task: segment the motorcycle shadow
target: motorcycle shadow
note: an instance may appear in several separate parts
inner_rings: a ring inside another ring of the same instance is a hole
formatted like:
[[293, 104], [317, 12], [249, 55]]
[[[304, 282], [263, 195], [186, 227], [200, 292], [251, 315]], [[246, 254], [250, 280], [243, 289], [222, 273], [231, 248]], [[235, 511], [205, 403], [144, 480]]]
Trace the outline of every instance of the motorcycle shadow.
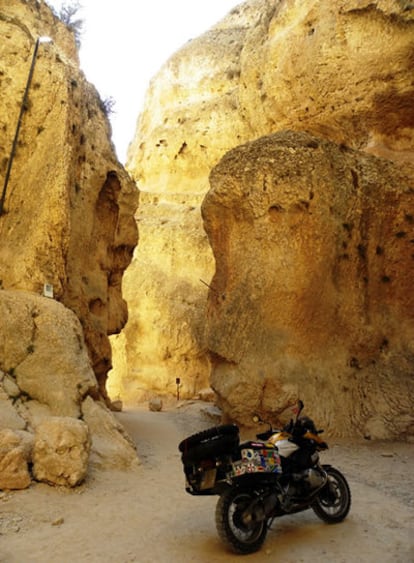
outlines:
[[346, 547], [349, 543], [349, 538], [352, 537], [355, 526], [352, 521], [352, 516], [345, 521], [337, 524], [327, 524], [316, 519], [311, 511], [305, 513], [282, 517], [275, 520], [270, 528], [263, 548], [267, 554], [277, 551], [281, 561], [293, 561], [292, 557], [303, 558], [306, 554], [306, 561], [311, 561], [310, 557], [315, 557], [315, 562], [320, 555], [327, 554], [327, 561], [331, 560], [333, 547], [340, 552], [347, 551]]
[[[281, 563], [296, 563], [301, 561], [308, 563], [332, 563], [332, 561], [343, 562], [355, 561], [353, 551], [362, 538], [358, 538], [358, 524], [352, 521], [352, 515], [347, 520], [338, 524], [328, 524], [321, 522], [310, 512], [278, 518], [273, 522], [263, 546], [258, 552], [241, 556], [243, 561], [262, 562], [270, 557]], [[196, 563], [216, 563], [234, 561], [239, 558], [226, 549], [211, 528], [211, 535], [198, 536], [198, 547], [199, 557]]]

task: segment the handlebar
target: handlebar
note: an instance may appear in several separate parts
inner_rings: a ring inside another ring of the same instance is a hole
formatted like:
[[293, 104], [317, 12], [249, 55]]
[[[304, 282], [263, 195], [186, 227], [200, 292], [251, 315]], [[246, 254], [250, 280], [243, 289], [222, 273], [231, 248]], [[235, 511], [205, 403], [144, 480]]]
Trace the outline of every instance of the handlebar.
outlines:
[[253, 420], [254, 422], [267, 423], [269, 426], [268, 430], [264, 432], [256, 434], [257, 439], [262, 440], [267, 440], [274, 434], [282, 431], [287, 432], [297, 437], [302, 436], [307, 431], [316, 434], [320, 434], [324, 432], [324, 429], [317, 430], [312, 420], [307, 417], [300, 417], [304, 407], [303, 401], [299, 399], [295, 411], [296, 416], [289, 421], [290, 422], [283, 427], [283, 430], [278, 429], [274, 429], [271, 427], [271, 423], [262, 420], [259, 415], [254, 415]]
[[[256, 434], [256, 438], [260, 440], [266, 441], [267, 440], [274, 434], [282, 431], [279, 429], [270, 429], [265, 432]], [[288, 424], [283, 430], [290, 433], [291, 434], [295, 435], [295, 426], [288, 428]], [[320, 434], [324, 432], [324, 429], [320, 429], [315, 431], [316, 434]]]

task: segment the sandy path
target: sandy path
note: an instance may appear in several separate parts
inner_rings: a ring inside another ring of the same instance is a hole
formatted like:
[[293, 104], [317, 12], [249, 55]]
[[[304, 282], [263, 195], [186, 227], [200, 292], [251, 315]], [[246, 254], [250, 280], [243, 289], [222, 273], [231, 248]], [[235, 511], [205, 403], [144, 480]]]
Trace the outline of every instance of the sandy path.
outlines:
[[[213, 424], [200, 414], [198, 404], [178, 409], [173, 408], [156, 414], [141, 407], [118, 414], [119, 418], [136, 441], [142, 464], [136, 472], [94, 471], [85, 484], [74, 491], [37, 484], [24, 492], [0, 493], [0, 562], [5, 563], [113, 563], [140, 562], [144, 563], [229, 562], [239, 558], [227, 552], [219, 540], [214, 526], [214, 512], [216, 497], [193, 497], [185, 493], [183, 476], [177, 443], [185, 437]], [[335, 527], [324, 524], [310, 511], [276, 520], [260, 553], [242, 557], [245, 562], [322, 563], [414, 563], [414, 446], [406, 444], [373, 444], [365, 442], [357, 446], [334, 445], [323, 458], [345, 472], [349, 480], [354, 501], [348, 519]]]

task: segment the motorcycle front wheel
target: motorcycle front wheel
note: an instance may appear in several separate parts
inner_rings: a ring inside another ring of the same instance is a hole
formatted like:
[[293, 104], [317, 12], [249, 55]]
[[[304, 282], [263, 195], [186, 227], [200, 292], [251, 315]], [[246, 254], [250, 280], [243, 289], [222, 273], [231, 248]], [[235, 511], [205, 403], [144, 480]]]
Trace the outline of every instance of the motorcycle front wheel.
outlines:
[[220, 497], [216, 506], [215, 518], [217, 531], [220, 538], [227, 547], [236, 554], [247, 554], [255, 552], [259, 550], [264, 542], [267, 534], [267, 519], [259, 521], [252, 521], [246, 513], [249, 506], [255, 498], [254, 491], [238, 488], [232, 488], [225, 491]]
[[345, 478], [340, 471], [332, 467], [323, 467], [328, 475], [328, 480], [326, 484], [321, 490], [312, 505], [312, 509], [320, 519], [328, 523], [337, 523], [342, 521], [347, 515], [350, 509], [351, 503], [351, 494], [349, 486]]

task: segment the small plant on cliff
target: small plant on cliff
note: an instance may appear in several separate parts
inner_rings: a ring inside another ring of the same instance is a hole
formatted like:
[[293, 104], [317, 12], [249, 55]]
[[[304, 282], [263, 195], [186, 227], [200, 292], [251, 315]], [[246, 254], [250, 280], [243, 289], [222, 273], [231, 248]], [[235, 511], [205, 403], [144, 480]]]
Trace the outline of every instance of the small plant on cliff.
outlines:
[[79, 2], [69, 2], [62, 5], [57, 15], [62, 22], [74, 33], [76, 43], [79, 48], [81, 41], [80, 41], [83, 29], [84, 21], [81, 19], [76, 17], [78, 12], [82, 7]]
[[103, 100], [101, 100], [101, 107], [106, 116], [108, 117], [115, 112], [114, 108], [115, 108], [116, 101], [112, 97], [108, 97]]

